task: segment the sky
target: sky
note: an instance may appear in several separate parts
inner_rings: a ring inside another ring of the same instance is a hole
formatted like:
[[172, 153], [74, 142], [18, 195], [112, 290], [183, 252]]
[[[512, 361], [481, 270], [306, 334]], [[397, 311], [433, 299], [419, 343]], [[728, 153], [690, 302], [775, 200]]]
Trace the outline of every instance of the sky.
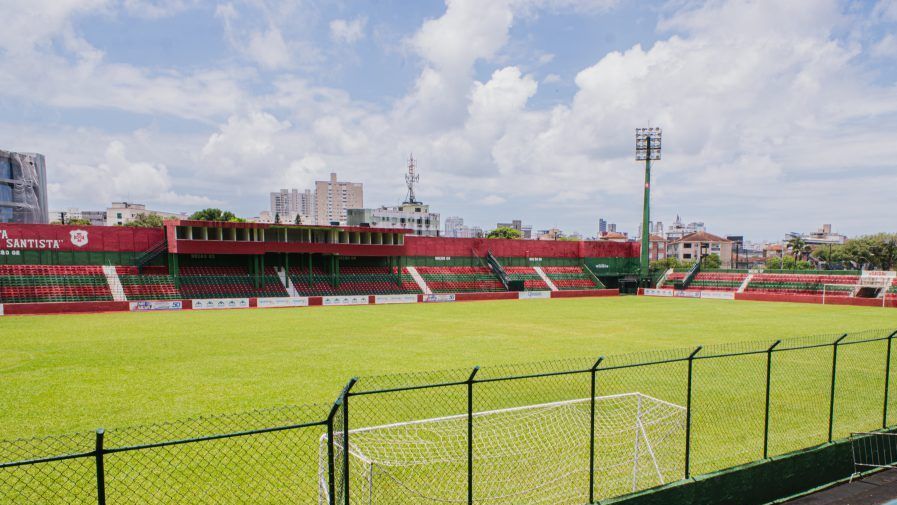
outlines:
[[444, 217], [461, 215], [467, 224], [488, 227], [517, 218], [539, 230], [555, 227], [593, 237], [600, 216], [634, 234], [641, 219], [644, 166], [634, 160], [634, 128], [663, 127], [663, 155], [653, 166], [652, 204], [656, 220], [703, 221], [711, 233], [744, 235], [750, 240], [777, 240], [790, 231], [812, 231], [825, 222], [849, 236], [897, 229], [897, 0], [838, 1], [822, 0], [693, 1], [589, 0], [0, 0], [0, 149], [46, 154], [51, 209], [101, 209], [113, 201], [139, 202], [159, 210], [190, 211], [214, 205], [251, 218], [269, 206], [268, 193], [283, 188], [306, 188], [336, 172], [342, 180], [365, 183], [365, 206], [394, 205], [405, 198], [404, 174], [409, 154], [413, 152], [421, 178], [416, 195]]

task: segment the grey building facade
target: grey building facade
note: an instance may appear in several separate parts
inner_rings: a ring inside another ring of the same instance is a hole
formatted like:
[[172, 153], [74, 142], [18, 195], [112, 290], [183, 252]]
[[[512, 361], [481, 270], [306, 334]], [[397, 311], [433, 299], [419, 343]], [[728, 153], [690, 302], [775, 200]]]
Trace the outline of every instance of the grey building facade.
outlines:
[[45, 158], [42, 154], [18, 153], [0, 150], [0, 223], [48, 224], [49, 220]]

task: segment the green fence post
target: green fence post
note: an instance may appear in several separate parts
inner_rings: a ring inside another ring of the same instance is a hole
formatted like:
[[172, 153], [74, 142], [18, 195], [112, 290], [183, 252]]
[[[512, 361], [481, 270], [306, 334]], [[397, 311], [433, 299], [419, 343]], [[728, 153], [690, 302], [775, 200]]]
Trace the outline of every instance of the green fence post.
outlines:
[[96, 430], [95, 449], [96, 472], [97, 484], [97, 501], [98, 505], [105, 505], [106, 501], [105, 490], [104, 452], [104, 429], [101, 428]]
[[765, 398], [764, 428], [763, 451], [763, 459], [768, 459], [769, 426], [770, 412], [771, 376], [772, 354], [774, 349], [782, 342], [778, 340], [770, 346], [767, 351], [766, 383]]
[[685, 477], [687, 480], [690, 476], [690, 464], [691, 442], [692, 396], [693, 374], [693, 367], [694, 357], [702, 350], [702, 346], [698, 346], [688, 357], [688, 371], [687, 394], [686, 429], [685, 466]]
[[474, 379], [479, 370], [479, 366], [475, 366], [472, 371], [467, 382], [467, 425], [467, 440], [468, 444], [467, 459], [467, 501], [468, 505], [473, 505], [473, 391]]
[[345, 388], [342, 395], [343, 421], [343, 441], [344, 445], [343, 450], [343, 477], [344, 505], [350, 505], [350, 482], [349, 436], [350, 432], [349, 427], [349, 401], [350, 391], [359, 378], [353, 377], [349, 382]]
[[831, 381], [830, 402], [828, 433], [828, 442], [832, 442], [833, 438], [834, 406], [835, 402], [836, 377], [837, 371], [837, 361], [838, 345], [843, 339], [847, 337], [847, 333], [843, 335], [833, 342], [833, 353]]
[[596, 379], [597, 369], [604, 359], [603, 357], [599, 357], [591, 369], [591, 383], [590, 406], [590, 451], [589, 474], [589, 503], [594, 503], [594, 486], [595, 464], [595, 408], [596, 386]]
[[885, 378], [884, 396], [883, 415], [882, 428], [886, 428], [887, 426], [889, 391], [890, 363], [891, 363], [892, 343], [893, 337], [897, 335], [897, 331], [890, 333], [887, 339], [887, 351], [886, 355]]

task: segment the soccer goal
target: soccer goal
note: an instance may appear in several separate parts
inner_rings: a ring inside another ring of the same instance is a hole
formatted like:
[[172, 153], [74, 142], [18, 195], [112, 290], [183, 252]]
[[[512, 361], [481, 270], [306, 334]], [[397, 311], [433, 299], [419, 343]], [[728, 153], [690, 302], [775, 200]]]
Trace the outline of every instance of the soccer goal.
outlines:
[[[474, 502], [492, 504], [579, 504], [588, 502], [591, 401], [582, 399], [479, 412], [473, 415], [473, 458]], [[349, 430], [349, 476], [351, 504], [390, 505], [467, 502], [468, 440], [468, 418], [465, 414]], [[595, 492], [597, 497], [613, 496], [666, 483], [682, 476], [686, 413], [684, 407], [639, 393], [595, 397]], [[327, 438], [326, 434], [321, 438], [320, 479], [320, 504], [328, 503], [327, 460]], [[335, 453], [342, 455], [344, 437], [338, 431], [334, 436]]]
[[855, 284], [823, 284], [822, 304], [831, 303], [833, 299], [855, 298], [880, 299], [883, 307], [885, 307], [889, 298], [888, 290], [890, 289], [891, 282], [891, 278], [862, 277], [859, 283]]

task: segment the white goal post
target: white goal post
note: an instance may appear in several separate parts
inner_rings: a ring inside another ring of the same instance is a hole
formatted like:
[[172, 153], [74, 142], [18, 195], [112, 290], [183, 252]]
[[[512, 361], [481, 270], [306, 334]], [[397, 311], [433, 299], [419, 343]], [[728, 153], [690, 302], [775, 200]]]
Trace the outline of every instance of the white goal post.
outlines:
[[[857, 298], [856, 294], [863, 288], [871, 288], [880, 290], [877, 298], [868, 298], [871, 299], [880, 299], [882, 303], [882, 307], [886, 307], [887, 300], [894, 298], [888, 292], [891, 286], [891, 279], [869, 278], [863, 277], [860, 283], [852, 284], [841, 284], [833, 283], [823, 284], [822, 303], [823, 305], [835, 298]], [[843, 293], [847, 293], [846, 297]]]
[[[591, 401], [587, 398], [473, 413], [474, 502], [504, 505], [586, 503], [588, 499]], [[351, 504], [392, 505], [467, 502], [467, 414], [454, 415], [349, 430], [349, 476]], [[636, 392], [595, 398], [595, 496], [608, 497], [662, 484], [682, 477], [686, 414], [685, 407]], [[328, 440], [326, 434], [320, 439], [319, 504], [328, 504]], [[343, 433], [334, 432], [334, 453], [343, 455]]]

